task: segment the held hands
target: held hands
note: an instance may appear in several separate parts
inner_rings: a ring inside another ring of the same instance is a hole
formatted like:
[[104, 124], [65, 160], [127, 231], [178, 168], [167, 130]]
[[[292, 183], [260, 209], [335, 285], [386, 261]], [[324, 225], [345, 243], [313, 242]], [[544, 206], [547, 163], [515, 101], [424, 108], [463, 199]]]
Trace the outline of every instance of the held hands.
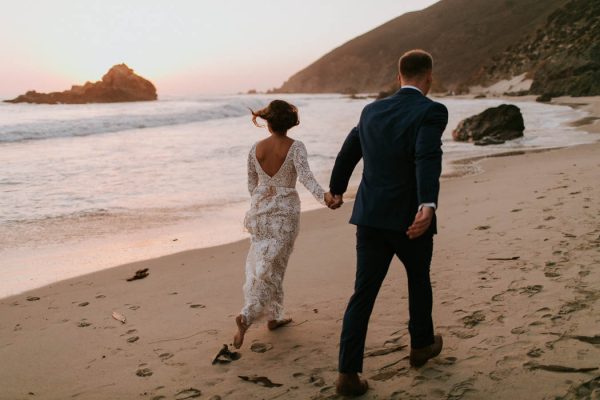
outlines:
[[343, 203], [343, 199], [342, 195], [334, 195], [330, 193], [332, 192], [327, 192], [324, 197], [326, 205], [331, 209], [334, 210], [340, 207]]
[[406, 233], [409, 239], [415, 239], [419, 237], [425, 233], [428, 229], [432, 221], [434, 213], [434, 209], [431, 207], [425, 206], [418, 211], [412, 224], [408, 229]]

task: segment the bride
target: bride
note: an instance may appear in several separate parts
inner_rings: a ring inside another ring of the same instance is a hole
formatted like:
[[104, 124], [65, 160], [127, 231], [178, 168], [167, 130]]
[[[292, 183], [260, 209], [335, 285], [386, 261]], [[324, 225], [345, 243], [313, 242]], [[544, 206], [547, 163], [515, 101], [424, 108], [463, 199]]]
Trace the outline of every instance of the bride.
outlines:
[[254, 124], [259, 127], [257, 117], [265, 120], [271, 136], [253, 145], [248, 155], [248, 187], [251, 197], [251, 206], [246, 215], [244, 225], [251, 235], [251, 244], [246, 263], [246, 281], [244, 285], [244, 306], [240, 314], [236, 317], [237, 331], [234, 337], [234, 346], [239, 349], [243, 343], [245, 334], [250, 325], [265, 313], [268, 318], [268, 329], [273, 330], [290, 323], [293, 319], [285, 317], [283, 306], [283, 280], [289, 257], [299, 230], [300, 208], [300, 200], [295, 187], [297, 178], [322, 205], [330, 204], [333, 200], [330, 193], [326, 193], [315, 179], [309, 167], [306, 148], [304, 144], [287, 136], [288, 130], [299, 124], [298, 115], [296, 107], [282, 100], [274, 100], [265, 108], [252, 112]]

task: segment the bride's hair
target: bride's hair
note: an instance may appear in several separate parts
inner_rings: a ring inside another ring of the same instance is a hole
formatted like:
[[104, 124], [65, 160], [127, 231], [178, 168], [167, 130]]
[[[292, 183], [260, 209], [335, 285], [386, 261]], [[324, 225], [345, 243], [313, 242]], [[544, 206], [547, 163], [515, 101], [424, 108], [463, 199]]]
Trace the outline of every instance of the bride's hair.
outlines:
[[267, 121], [270, 126], [272, 131], [276, 133], [284, 134], [291, 128], [299, 124], [298, 111], [295, 106], [282, 100], [272, 100], [268, 106], [257, 111], [250, 110], [252, 114], [252, 122], [258, 127], [263, 127], [257, 122], [257, 118], [261, 118]]

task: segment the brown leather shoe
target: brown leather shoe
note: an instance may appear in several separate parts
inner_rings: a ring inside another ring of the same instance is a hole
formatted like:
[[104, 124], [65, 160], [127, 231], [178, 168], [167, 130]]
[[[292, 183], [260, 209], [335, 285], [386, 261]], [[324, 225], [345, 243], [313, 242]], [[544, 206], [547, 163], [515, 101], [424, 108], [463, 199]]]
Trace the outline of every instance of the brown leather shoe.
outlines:
[[434, 335], [434, 343], [430, 345], [423, 348], [415, 349], [411, 349], [410, 356], [410, 365], [414, 367], [420, 367], [426, 363], [430, 359], [435, 357], [440, 354], [443, 346], [443, 340], [441, 335]]
[[336, 383], [336, 392], [340, 395], [353, 397], [356, 396], [360, 396], [367, 392], [368, 388], [368, 383], [366, 380], [360, 379], [357, 373], [339, 373], [338, 379]]

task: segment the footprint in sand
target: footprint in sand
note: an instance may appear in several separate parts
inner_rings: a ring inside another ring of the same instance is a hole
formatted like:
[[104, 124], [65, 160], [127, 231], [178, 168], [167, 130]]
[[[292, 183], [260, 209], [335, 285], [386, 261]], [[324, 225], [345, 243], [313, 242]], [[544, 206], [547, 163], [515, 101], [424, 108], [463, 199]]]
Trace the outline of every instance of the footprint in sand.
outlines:
[[479, 310], [474, 312], [470, 315], [465, 316], [460, 320], [463, 322], [464, 326], [468, 328], [472, 328], [476, 326], [482, 322], [485, 321], [485, 315], [481, 310], [480, 312]]
[[91, 323], [85, 320], [81, 320], [77, 325], [79, 327], [86, 327], [92, 325]]
[[78, 306], [80, 307], [84, 307], [90, 304], [89, 302], [81, 302], [83, 303], [79, 303]]
[[551, 261], [547, 261], [545, 264], [544, 273], [545, 276], [550, 278], [557, 277], [561, 276], [561, 275], [557, 270], [558, 266], [557, 266], [556, 262]]
[[563, 396], [558, 396], [554, 399], [559, 400], [564, 400], [587, 399], [592, 399], [597, 398], [597, 395], [600, 391], [600, 376], [596, 377], [580, 384], [576, 384], [570, 387], [567, 393]]
[[456, 363], [457, 359], [456, 357], [450, 356], [449, 357], [439, 358], [434, 358], [434, 360], [435, 364], [445, 366], [453, 365]]
[[459, 400], [463, 398], [467, 393], [476, 391], [473, 388], [473, 379], [471, 378], [456, 384], [451, 388], [447, 396], [446, 400]]
[[507, 292], [501, 292], [491, 297], [491, 300], [494, 301], [503, 301], [504, 299], [504, 294]]
[[316, 387], [321, 387], [325, 386], [325, 380], [321, 377], [317, 375], [311, 375], [308, 380], [308, 384], [309, 383]]
[[273, 349], [273, 345], [269, 343], [255, 342], [250, 346], [251, 351], [258, 353], [264, 353], [272, 349]]
[[579, 301], [571, 301], [573, 302], [568, 302], [562, 305], [559, 311], [559, 315], [564, 315], [584, 309], [588, 306], [585, 304]]
[[201, 392], [200, 390], [194, 388], [190, 388], [188, 389], [182, 390], [175, 395], [175, 400], [185, 400], [200, 397], [202, 393]]
[[489, 378], [495, 381], [500, 381], [505, 379], [510, 376], [511, 373], [515, 370], [511, 368], [512, 369], [497, 369], [493, 371], [488, 374]]
[[524, 327], [516, 327], [511, 330], [511, 333], [517, 335], [526, 333], [529, 331]]
[[460, 339], [468, 339], [474, 337], [478, 335], [478, 332], [475, 330], [451, 329], [450, 332], [453, 336], [455, 336]]
[[544, 354], [544, 351], [541, 349], [536, 347], [527, 352], [527, 356], [534, 358], [537, 358]]
[[403, 371], [407, 369], [405, 368], [399, 368], [401, 369], [396, 369], [380, 372], [376, 374], [369, 377], [369, 379], [370, 379], [374, 381], [385, 381], [395, 377], [401, 373]]
[[140, 377], [147, 377], [152, 375], [153, 373], [153, 371], [149, 368], [141, 368], [136, 371], [136, 375]]
[[420, 372], [421, 375], [429, 380], [446, 381], [450, 376], [449, 374], [439, 369], [429, 366], [428, 366], [423, 369]]
[[129, 337], [127, 340], [128, 343], [133, 343], [139, 340], [139, 336], [131, 336], [133, 337]]
[[159, 359], [160, 357], [161, 361], [165, 361], [173, 357], [174, 355], [174, 354], [167, 352], [159, 355]]
[[202, 304], [194, 304], [190, 305], [190, 308], [199, 308], [203, 309], [207, 307], [206, 306]]
[[36, 301], [40, 300], [40, 297], [34, 296], [29, 296], [25, 299], [28, 301]]
[[411, 393], [404, 390], [394, 391], [390, 396], [389, 400], [419, 400], [424, 399], [427, 397], [425, 395], [419, 394], [416, 395]]
[[[336, 388], [333, 386], [324, 386], [318, 391], [322, 394], [325, 394], [330, 391], [332, 391]], [[298, 389], [300, 387], [296, 386], [293, 386], [290, 388], [294, 389]], [[334, 394], [333, 396], [336, 396], [332, 398], [338, 398], [336, 397], [338, 396]]]
[[542, 285], [529, 285], [520, 289], [520, 294], [526, 294], [530, 297], [534, 296], [542, 291], [543, 287]]

